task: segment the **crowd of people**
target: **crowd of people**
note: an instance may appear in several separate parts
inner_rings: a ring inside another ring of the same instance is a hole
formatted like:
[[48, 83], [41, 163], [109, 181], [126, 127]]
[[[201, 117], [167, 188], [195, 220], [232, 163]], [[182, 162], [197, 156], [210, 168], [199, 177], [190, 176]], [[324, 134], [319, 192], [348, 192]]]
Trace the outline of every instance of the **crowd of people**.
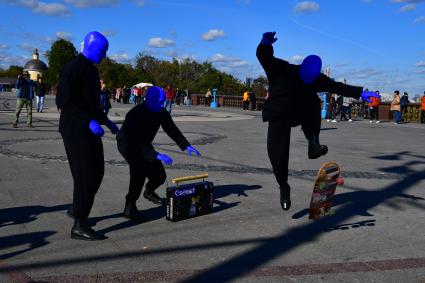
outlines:
[[[351, 122], [353, 121], [352, 116], [353, 104], [356, 100], [349, 97], [344, 97], [341, 95], [331, 94], [329, 100], [329, 106], [327, 110], [326, 118], [327, 122], [332, 122], [336, 123], [338, 115], [340, 116], [340, 121], [346, 121]], [[400, 91], [395, 89], [391, 103], [390, 110], [392, 113], [394, 124], [400, 124], [408, 121], [407, 117], [408, 115], [408, 107], [411, 103], [408, 93], [404, 92], [402, 96], [400, 96]], [[382, 101], [378, 98], [372, 97], [370, 102], [366, 102], [362, 100], [358, 101], [357, 117], [361, 120], [365, 119], [369, 119], [369, 123], [380, 123], [378, 112]], [[421, 123], [425, 123], [425, 91], [421, 99]], [[378, 90], [374, 93], [381, 94]]]
[[[115, 88], [109, 91], [105, 86], [103, 95], [108, 98], [113, 100], [114, 103], [131, 104], [138, 105], [145, 101], [146, 96], [149, 85], [142, 87], [137, 85], [130, 88], [124, 86]], [[182, 90], [178, 88], [174, 88], [170, 85], [166, 85], [168, 87], [162, 88], [166, 95], [166, 99], [164, 103], [164, 107], [171, 113], [173, 104], [179, 105], [183, 104], [183, 105], [187, 106], [191, 105], [191, 96], [189, 90], [187, 89]], [[102, 103], [102, 108], [105, 113], [110, 110], [110, 104]], [[100, 84], [105, 84], [102, 80]]]

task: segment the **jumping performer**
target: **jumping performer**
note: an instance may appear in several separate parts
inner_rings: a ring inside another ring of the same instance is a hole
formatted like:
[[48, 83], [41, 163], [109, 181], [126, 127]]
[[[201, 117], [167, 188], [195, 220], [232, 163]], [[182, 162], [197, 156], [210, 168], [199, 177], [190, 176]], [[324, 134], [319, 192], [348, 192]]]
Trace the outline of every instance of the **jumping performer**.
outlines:
[[145, 101], [131, 109], [127, 114], [123, 125], [117, 136], [117, 143], [119, 151], [128, 163], [130, 168], [130, 181], [129, 190], [126, 199], [124, 211], [124, 216], [133, 221], [141, 222], [145, 219], [137, 208], [136, 203], [141, 193], [146, 177], [148, 180], [143, 196], [150, 201], [156, 204], [162, 204], [162, 200], [154, 191], [166, 181], [166, 172], [161, 162], [170, 165], [174, 161], [168, 156], [158, 152], [153, 148], [152, 143], [160, 127], [161, 126], [168, 136], [173, 139], [183, 152], [185, 149], [189, 155], [194, 154], [200, 157], [200, 153], [193, 147], [190, 144], [177, 127], [173, 121], [168, 111], [163, 107], [166, 96], [161, 87], [153, 86], [148, 89]]
[[90, 32], [85, 36], [83, 52], [66, 64], [61, 73], [57, 89], [56, 104], [61, 111], [59, 125], [59, 130], [62, 136], [74, 183], [73, 202], [72, 210], [68, 211], [69, 215], [74, 217], [74, 224], [71, 230], [71, 238], [87, 240], [101, 240], [107, 238], [93, 230], [86, 222], [93, 204], [95, 195], [102, 181], [104, 173], [104, 162], [103, 147], [101, 137], [105, 134], [101, 124], [106, 125], [114, 135], [120, 130], [103, 112], [100, 107], [100, 84], [99, 75], [94, 63], [100, 63], [105, 56], [108, 48], [108, 40], [98, 32]]
[[269, 98], [265, 101], [262, 114], [264, 123], [269, 121], [267, 143], [267, 148], [273, 171], [280, 188], [280, 202], [283, 210], [289, 210], [291, 205], [290, 194], [290, 187], [288, 183], [288, 171], [290, 140], [291, 127], [301, 126], [308, 143], [308, 157], [313, 160], [329, 152], [327, 146], [320, 145], [319, 138], [321, 123], [321, 101], [316, 92], [330, 92], [357, 99], [361, 98], [368, 101], [371, 96], [376, 97], [380, 95], [369, 92], [363, 92], [363, 88], [335, 82], [320, 72], [322, 65], [320, 57], [313, 55], [306, 57], [301, 65], [294, 65], [273, 56], [274, 51], [272, 45], [277, 39], [274, 32], [266, 32], [257, 48], [257, 57], [266, 73], [269, 84]]

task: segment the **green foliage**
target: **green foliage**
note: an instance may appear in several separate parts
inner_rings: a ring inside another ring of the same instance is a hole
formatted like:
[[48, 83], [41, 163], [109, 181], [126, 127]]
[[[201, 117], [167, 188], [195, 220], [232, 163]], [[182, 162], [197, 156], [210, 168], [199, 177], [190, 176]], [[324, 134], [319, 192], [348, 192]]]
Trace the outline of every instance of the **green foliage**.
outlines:
[[49, 50], [45, 54], [48, 59], [49, 65], [48, 69], [44, 75], [45, 82], [51, 85], [55, 85], [59, 78], [60, 73], [66, 63], [77, 56], [78, 52], [74, 46], [71, 42], [64, 39], [59, 39], [54, 42]]
[[175, 88], [184, 89], [189, 89], [191, 93], [205, 93], [207, 89], [217, 88], [222, 95], [240, 95], [244, 89], [244, 85], [237, 79], [230, 75], [215, 69], [210, 62], [199, 63], [195, 61], [188, 59], [181, 61], [174, 59], [171, 62], [157, 59], [149, 55], [139, 53], [136, 57], [136, 66], [135, 68], [136, 74], [140, 76], [139, 81], [149, 82], [161, 86], [165, 86], [170, 85]]
[[121, 87], [125, 86], [130, 87], [137, 83], [138, 83], [137, 77], [135, 71], [131, 65], [127, 64], [120, 64], [111, 59], [107, 57], [97, 66], [100, 78], [105, 81], [107, 88], [114, 88]]
[[0, 70], [0, 77], [12, 77], [16, 78], [18, 75], [22, 74], [23, 70], [23, 67], [14, 65], [12, 65], [6, 70]]
[[[130, 87], [139, 82], [147, 82], [164, 87], [170, 85], [174, 88], [185, 89], [189, 89], [190, 93], [204, 93], [209, 89], [217, 88], [220, 95], [242, 95], [245, 87], [243, 83], [231, 75], [220, 71], [213, 67], [210, 62], [199, 63], [190, 59], [179, 61], [175, 59], [171, 61], [161, 60], [144, 53], [139, 53], [136, 57], [136, 63], [134, 67], [129, 64], [121, 64], [107, 57], [97, 66], [99, 72], [100, 78], [104, 80], [108, 88], [113, 88], [126, 86]], [[45, 53], [49, 61], [49, 68], [44, 77], [46, 82], [52, 86], [56, 83], [63, 67], [68, 61], [74, 58], [78, 53], [72, 43], [63, 39], [59, 39], [53, 43], [50, 49]]]
[[265, 97], [267, 92], [268, 86], [268, 81], [266, 77], [262, 76], [261, 76], [254, 80], [251, 86], [252, 89], [255, 93], [257, 97]]

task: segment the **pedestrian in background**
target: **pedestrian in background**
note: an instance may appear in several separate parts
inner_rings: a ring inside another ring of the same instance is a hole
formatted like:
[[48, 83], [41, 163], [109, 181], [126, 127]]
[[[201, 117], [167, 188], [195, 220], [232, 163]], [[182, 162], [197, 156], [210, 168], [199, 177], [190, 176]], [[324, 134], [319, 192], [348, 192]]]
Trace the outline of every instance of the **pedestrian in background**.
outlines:
[[[175, 93], [173, 88], [169, 85], [168, 84], [165, 90], [166, 98], [164, 105], [164, 107], [170, 114], [172, 110], [173, 99], [174, 100], [175, 98]], [[168, 106], [168, 110], [167, 108]]]
[[256, 96], [254, 92], [252, 91], [249, 92], [250, 98], [251, 108], [250, 110], [252, 111], [257, 109], [257, 105]]
[[207, 91], [205, 95], [205, 106], [210, 106], [211, 100], [211, 94], [212, 96], [211, 91], [210, 89], [207, 89]]
[[348, 97], [343, 97], [343, 102], [341, 116], [341, 121], [343, 120], [347, 120], [346, 114], [347, 115], [348, 113], [348, 122], [352, 122], [352, 118], [351, 115], [352, 111], [351, 110], [353, 99], [354, 98]]
[[327, 122], [337, 122], [335, 118], [335, 116], [337, 109], [337, 95], [334, 93], [332, 93], [330, 97], [329, 104], [329, 109]]
[[178, 89], [180, 88], [176, 88], [175, 93], [175, 102], [177, 106], [180, 106], [181, 102], [181, 90]]
[[100, 80], [101, 87], [100, 94], [100, 105], [102, 112], [106, 114], [107, 115], [109, 111], [112, 107], [110, 101], [109, 93], [108, 93], [105, 82], [102, 80]]
[[395, 92], [394, 90], [394, 95], [393, 99], [391, 103], [390, 111], [393, 111], [394, 123], [395, 124], [400, 124], [401, 120], [400, 101], [401, 100], [398, 89]]
[[43, 112], [44, 108], [45, 94], [46, 96], [47, 87], [45, 83], [43, 82], [41, 77], [39, 77], [37, 82], [35, 86], [35, 91], [37, 107], [37, 112]]
[[422, 97], [421, 98], [421, 123], [425, 123], [425, 90], [424, 93]]
[[115, 98], [116, 102], [121, 103], [122, 93], [122, 88], [120, 87], [119, 86], [116, 90]]
[[[380, 103], [380, 99], [376, 97], [372, 97], [370, 102], [369, 105], [370, 120], [369, 123], [373, 123], [373, 120], [375, 120], [375, 123], [380, 123], [378, 115], [378, 112]], [[375, 93], [379, 95], [380, 93], [379, 91], [375, 91]]]
[[248, 111], [250, 102], [249, 92], [247, 91], [246, 90], [243, 94], [242, 102], [243, 104], [243, 109], [244, 111]]
[[403, 96], [402, 96], [400, 101], [401, 111], [401, 119], [403, 122], [407, 122], [407, 109], [410, 102], [409, 100], [408, 93], [406, 92], [404, 92]]
[[31, 80], [28, 72], [24, 72], [23, 74], [18, 76], [17, 85], [17, 97], [16, 108], [14, 118], [12, 125], [15, 128], [17, 128], [20, 113], [24, 105], [25, 105], [27, 112], [27, 126], [31, 128], [33, 127], [32, 122], [32, 99], [34, 98], [34, 94], [33, 89], [35, 85], [35, 82]]

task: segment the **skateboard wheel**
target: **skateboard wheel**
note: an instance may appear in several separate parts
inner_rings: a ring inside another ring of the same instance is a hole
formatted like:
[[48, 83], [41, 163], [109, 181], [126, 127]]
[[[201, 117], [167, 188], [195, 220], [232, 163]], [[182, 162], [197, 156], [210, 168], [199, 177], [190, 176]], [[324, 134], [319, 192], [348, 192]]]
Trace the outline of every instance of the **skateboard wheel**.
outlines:
[[337, 181], [338, 186], [339, 185], [343, 185], [344, 183], [344, 179], [342, 178], [338, 178]]

